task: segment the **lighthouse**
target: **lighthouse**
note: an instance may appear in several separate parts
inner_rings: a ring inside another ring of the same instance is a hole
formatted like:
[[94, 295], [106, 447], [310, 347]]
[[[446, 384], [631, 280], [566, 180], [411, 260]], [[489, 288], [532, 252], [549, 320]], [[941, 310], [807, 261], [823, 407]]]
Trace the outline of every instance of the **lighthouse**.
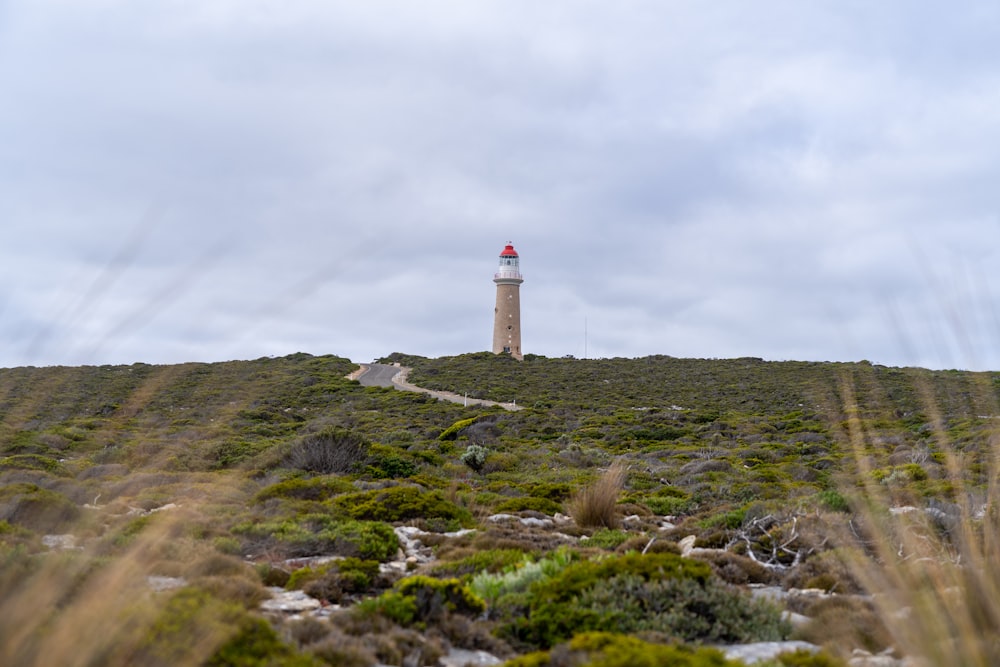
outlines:
[[498, 269], [494, 276], [494, 282], [497, 286], [493, 341], [493, 352], [497, 354], [506, 353], [517, 359], [522, 360], [519, 288], [524, 279], [519, 269], [519, 256], [510, 242], [508, 243], [500, 254]]

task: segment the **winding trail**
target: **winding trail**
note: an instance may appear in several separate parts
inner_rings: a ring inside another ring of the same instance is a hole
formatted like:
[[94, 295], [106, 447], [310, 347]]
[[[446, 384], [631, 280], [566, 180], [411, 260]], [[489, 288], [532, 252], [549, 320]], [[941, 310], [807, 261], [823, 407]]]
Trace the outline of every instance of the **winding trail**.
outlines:
[[516, 402], [504, 403], [467, 397], [456, 393], [427, 389], [408, 383], [407, 378], [410, 368], [396, 365], [380, 364], [359, 364], [360, 368], [346, 377], [357, 380], [364, 386], [373, 386], [392, 387], [399, 390], [424, 393], [439, 399], [466, 405], [497, 406], [513, 411], [523, 409]]

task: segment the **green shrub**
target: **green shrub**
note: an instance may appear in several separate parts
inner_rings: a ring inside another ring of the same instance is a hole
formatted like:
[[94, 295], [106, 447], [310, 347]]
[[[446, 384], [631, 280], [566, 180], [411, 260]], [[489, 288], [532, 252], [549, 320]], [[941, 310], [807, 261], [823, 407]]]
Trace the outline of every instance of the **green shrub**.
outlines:
[[269, 522], [247, 522], [234, 527], [232, 532], [243, 537], [245, 541], [243, 551], [248, 552], [256, 550], [276, 550], [288, 557], [300, 557], [322, 555], [339, 555], [383, 562], [392, 559], [399, 550], [399, 542], [392, 527], [384, 523], [373, 521], [339, 520], [326, 515], [311, 514], [293, 519]]
[[560, 503], [568, 499], [571, 495], [573, 490], [570, 484], [562, 482], [557, 483], [540, 483], [532, 484], [527, 487], [528, 495], [535, 497], [543, 498]]
[[446, 499], [440, 490], [424, 490], [410, 485], [342, 495], [332, 500], [331, 505], [338, 513], [356, 519], [391, 522], [421, 519], [432, 524], [439, 524], [444, 526], [461, 525], [470, 526], [474, 523], [470, 512]]
[[339, 477], [325, 476], [308, 479], [302, 478], [289, 479], [270, 485], [259, 491], [255, 497], [255, 502], [262, 502], [275, 498], [286, 498], [316, 501], [321, 501], [342, 493], [355, 490], [353, 484], [348, 480]]
[[294, 571], [284, 587], [290, 590], [300, 589], [313, 597], [335, 603], [341, 602], [345, 596], [354, 596], [370, 592], [375, 586], [379, 576], [379, 562], [354, 558], [347, 558], [315, 567], [305, 567]]
[[678, 667], [735, 667], [741, 663], [726, 660], [723, 652], [713, 648], [699, 648], [681, 645], [667, 645], [650, 643], [634, 637], [604, 632], [586, 632], [578, 635], [568, 642], [550, 651], [531, 653], [504, 663], [504, 667], [659, 667], [663, 666]]
[[713, 515], [699, 521], [698, 526], [703, 529], [719, 528], [728, 529], [735, 529], [740, 527], [743, 523], [746, 517], [746, 513], [745, 509], [737, 509], [723, 512]]
[[824, 652], [816, 652], [804, 649], [799, 649], [795, 651], [782, 653], [777, 656], [775, 660], [776, 664], [782, 667], [844, 667], [844, 663]]
[[26, 454], [17, 454], [10, 456], [0, 457], [0, 470], [16, 469], [37, 470], [55, 474], [64, 474], [65, 472], [62, 465], [56, 459], [41, 455], [24, 453]]
[[834, 489], [827, 489], [816, 495], [820, 503], [825, 509], [836, 512], [841, 512], [846, 513], [850, 511], [850, 507], [848, 501], [841, 493]]
[[413, 597], [404, 595], [396, 591], [389, 591], [377, 597], [363, 600], [353, 608], [353, 613], [361, 617], [381, 616], [388, 619], [401, 626], [410, 626], [417, 620], [417, 603]]
[[460, 431], [476, 422], [479, 417], [473, 417], [457, 421], [440, 433], [438, 437], [438, 441], [451, 441], [456, 440]]
[[439, 579], [421, 575], [404, 578], [397, 583], [395, 588], [400, 594], [413, 597], [416, 601], [418, 617], [422, 619], [432, 619], [440, 617], [445, 612], [473, 616], [480, 614], [486, 609], [485, 602], [457, 579]]
[[156, 618], [146, 633], [128, 655], [108, 656], [108, 664], [174, 665], [187, 664], [202, 664], [213, 667], [232, 666], [254, 667], [260, 665], [279, 667], [319, 667], [313, 658], [301, 655], [280, 640], [275, 632], [264, 619], [250, 615], [238, 605], [221, 601], [204, 590], [185, 588], [172, 594], [163, 603]]
[[562, 512], [562, 506], [558, 503], [545, 498], [529, 496], [517, 497], [506, 500], [497, 505], [494, 509], [497, 512], [508, 512], [535, 511], [550, 515]]
[[483, 472], [482, 471], [489, 453], [487, 448], [477, 444], [470, 444], [459, 457], [459, 461], [477, 473]]
[[610, 550], [614, 549], [630, 539], [632, 535], [625, 531], [603, 528], [594, 532], [586, 542], [586, 546], [592, 546]]
[[211, 458], [214, 459], [214, 468], [229, 468], [250, 459], [271, 446], [271, 442], [263, 439], [250, 440], [238, 439], [231, 439], [216, 445], [210, 453]]
[[685, 641], [747, 642], [781, 639], [789, 631], [778, 610], [765, 601], [756, 600], [712, 576], [709, 566], [668, 553], [633, 554], [571, 564], [553, 576], [536, 582], [527, 593], [527, 609], [506, 619], [501, 632], [513, 639], [531, 646], [547, 648], [580, 632], [612, 627], [624, 632], [656, 632]]
[[23, 526], [39, 532], [46, 532], [62, 529], [80, 517], [81, 510], [65, 496], [55, 491], [42, 488], [34, 484], [24, 483], [15, 483], [0, 487], [0, 520]]
[[680, 514], [688, 510], [692, 507], [693, 503], [691, 497], [663, 496], [647, 496], [640, 499], [639, 501], [655, 514], [667, 516]]
[[498, 574], [483, 571], [476, 575], [469, 584], [471, 590], [486, 601], [492, 616], [501, 616], [500, 606], [505, 597], [512, 596], [519, 605], [521, 601], [519, 596], [527, 592], [530, 587], [537, 582], [548, 580], [568, 567], [577, 557], [576, 553], [561, 547], [538, 561], [533, 561], [529, 556], [523, 556], [520, 563], [511, 565]]
[[376, 598], [369, 598], [356, 605], [356, 613], [362, 616], [377, 614], [389, 619], [402, 626], [426, 627], [427, 623], [438, 623], [451, 614], [470, 616], [477, 616], [485, 610], [486, 606], [483, 600], [457, 579], [439, 579], [422, 575], [417, 575], [400, 580], [392, 591], [387, 592]]
[[385, 445], [372, 445], [369, 449], [369, 454], [364, 472], [369, 476], [376, 479], [390, 479], [410, 477], [417, 472], [417, 465], [412, 459], [400, 454], [399, 450]]
[[490, 573], [496, 573], [521, 564], [525, 561], [526, 555], [524, 551], [517, 549], [489, 549], [478, 551], [458, 560], [450, 561], [438, 561], [431, 568], [431, 573], [436, 576], [444, 576], [459, 577], [483, 572]]
[[265, 619], [253, 617], [246, 617], [239, 623], [237, 632], [215, 652], [213, 656], [205, 663], [206, 667], [254, 667], [266, 665], [268, 667], [319, 667], [322, 663], [310, 656], [298, 654], [289, 646], [281, 641], [275, 631]]

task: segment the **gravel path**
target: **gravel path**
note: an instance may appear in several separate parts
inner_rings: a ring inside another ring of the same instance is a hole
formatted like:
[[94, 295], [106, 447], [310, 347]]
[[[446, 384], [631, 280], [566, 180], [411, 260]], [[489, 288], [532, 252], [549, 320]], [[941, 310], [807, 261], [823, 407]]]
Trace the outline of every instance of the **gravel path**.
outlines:
[[467, 405], [499, 406], [508, 410], [519, 410], [523, 408], [515, 403], [503, 403], [481, 399], [471, 398], [451, 392], [432, 390], [426, 389], [412, 384], [407, 381], [408, 374], [411, 369], [407, 367], [383, 364], [360, 364], [360, 369], [347, 377], [351, 379], [356, 379], [364, 386], [391, 386], [400, 390], [424, 393], [439, 399]]

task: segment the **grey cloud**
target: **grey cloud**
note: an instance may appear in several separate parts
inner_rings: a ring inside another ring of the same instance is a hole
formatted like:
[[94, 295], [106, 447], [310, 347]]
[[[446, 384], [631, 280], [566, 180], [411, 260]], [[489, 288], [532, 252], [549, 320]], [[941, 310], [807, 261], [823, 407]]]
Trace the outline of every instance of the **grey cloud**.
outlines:
[[[0, 213], [3, 364], [205, 360], [307, 351], [364, 359], [396, 350], [434, 356], [488, 348], [496, 255], [509, 239], [522, 253], [525, 350], [552, 355], [583, 354], [583, 320], [589, 322], [591, 356], [744, 356], [962, 365], [971, 347], [984, 367], [1000, 364], [993, 354], [997, 203], [995, 10], [985, 2], [947, 13], [931, 3], [813, 4], [564, 3], [253, 2], [149, 3], [22, 0], [6, 5], [0, 43], [0, 86], [11, 103], [0, 106]], [[136, 228], [146, 235], [125, 256]]]

